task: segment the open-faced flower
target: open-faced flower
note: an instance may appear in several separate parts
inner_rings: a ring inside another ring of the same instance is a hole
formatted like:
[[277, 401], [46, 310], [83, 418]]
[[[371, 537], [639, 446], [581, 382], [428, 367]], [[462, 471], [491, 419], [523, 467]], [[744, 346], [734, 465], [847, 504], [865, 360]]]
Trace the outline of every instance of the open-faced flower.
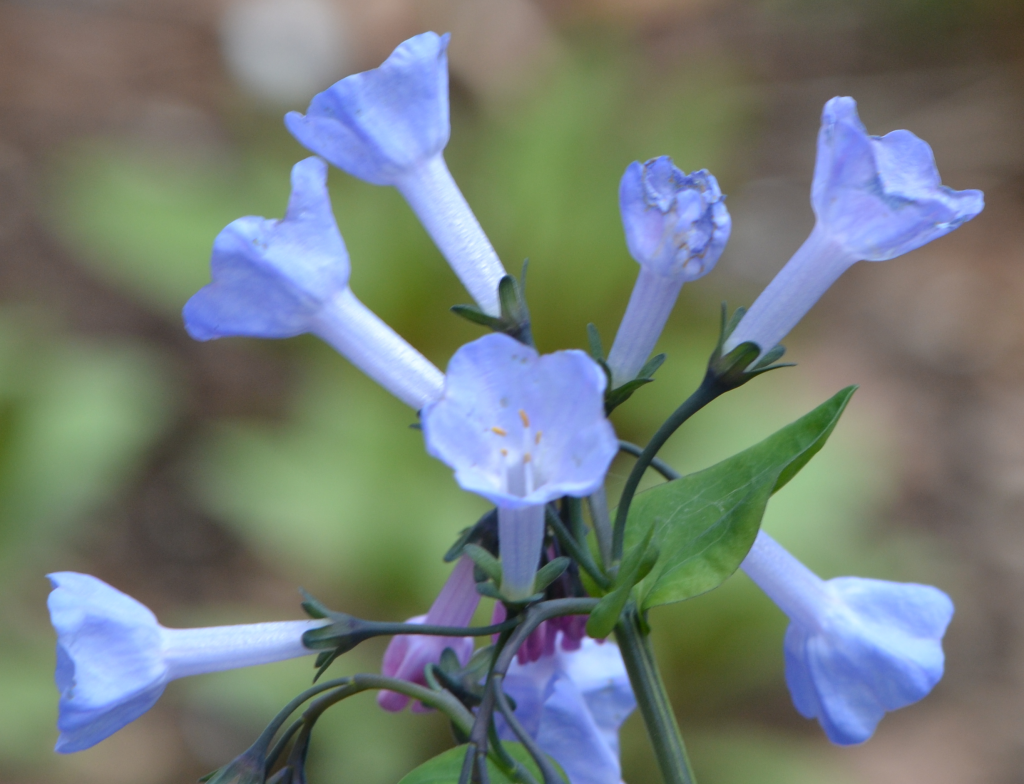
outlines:
[[[424, 670], [428, 664], [438, 663], [445, 648], [451, 648], [463, 666], [470, 660], [474, 647], [473, 637], [454, 637], [423, 635], [396, 635], [389, 644], [383, 657], [382, 670], [384, 675], [426, 685]], [[444, 626], [468, 626], [479, 603], [480, 595], [476, 589], [473, 562], [467, 557], [461, 557], [427, 614], [411, 618], [406, 622]], [[381, 691], [378, 695], [378, 704], [387, 711], [400, 711], [409, 703], [409, 697], [392, 691]], [[412, 708], [416, 712], [429, 710], [417, 701]]]
[[447, 55], [448, 35], [426, 32], [401, 43], [380, 67], [344, 78], [313, 98], [305, 115], [290, 111], [285, 118], [286, 127], [302, 145], [354, 176], [378, 185], [392, 185], [399, 189], [471, 295], [489, 315], [499, 314], [497, 285], [505, 273], [499, 259], [448, 170], [442, 154], [450, 136]]
[[822, 580], [762, 531], [741, 567], [791, 619], [784, 643], [787, 683], [796, 708], [805, 718], [817, 718], [830, 740], [843, 745], [860, 743], [868, 739], [885, 713], [913, 703], [927, 695], [943, 675], [944, 657], [941, 641], [955, 608], [947, 595], [933, 586], [851, 577]]
[[280, 661], [313, 653], [302, 644], [303, 633], [325, 622], [304, 620], [189, 629], [169, 629], [161, 626], [149, 608], [93, 576], [71, 572], [59, 572], [48, 575], [53, 587], [48, 600], [51, 621], [58, 635], [55, 680], [60, 693], [57, 752], [70, 753], [89, 748], [142, 715], [154, 705], [169, 681], [181, 677]]
[[292, 193], [284, 220], [273, 220], [250, 216], [233, 221], [215, 238], [211, 260], [212, 282], [192, 297], [182, 310], [187, 331], [198, 341], [230, 336], [285, 338], [308, 332], [318, 335], [395, 396], [417, 410], [440, 394], [442, 373], [357, 299], [348, 286], [350, 269], [348, 254], [332, 212], [326, 185], [327, 164], [313, 156], [294, 165], [292, 172]]
[[422, 421], [427, 451], [454, 469], [456, 480], [462, 488], [485, 497], [498, 507], [500, 552], [503, 572], [503, 589], [510, 598], [523, 599], [532, 593], [533, 577], [539, 563], [544, 530], [544, 504], [563, 496], [585, 497], [600, 486], [619, 445], [604, 412], [605, 373], [588, 355], [575, 349], [545, 355], [503, 334], [489, 334], [459, 348], [449, 362], [442, 395], [423, 410]]
[[855, 100], [836, 96], [824, 106], [811, 197], [817, 224], [806, 241], [754, 303], [724, 344], [725, 351], [751, 340], [765, 352], [776, 346], [845, 270], [859, 260], [882, 261], [904, 254], [946, 234], [977, 215], [984, 206], [983, 194], [977, 190], [956, 191], [942, 185], [930, 146], [907, 130], [896, 130], [882, 137], [869, 136], [857, 115]]
[[629, 251], [641, 268], [628, 306], [608, 357], [614, 384], [618, 386], [635, 378], [651, 353], [685, 282], [696, 280], [712, 270], [724, 248], [731, 232], [731, 220], [716, 178], [704, 169], [688, 175], [677, 168], [669, 157], [662, 156], [643, 163], [633, 162], [628, 166], [620, 184], [619, 196], [620, 210]]
[[[591, 638], [584, 638], [579, 648], [571, 651], [563, 649], [525, 664], [513, 662], [504, 681], [504, 691], [516, 701], [515, 716], [541, 749], [557, 761], [568, 776], [570, 784], [621, 784], [618, 733], [620, 726], [635, 708], [636, 702], [619, 650], [613, 643], [601, 644]], [[505, 740], [517, 740], [510, 728], [499, 718], [499, 735]]]

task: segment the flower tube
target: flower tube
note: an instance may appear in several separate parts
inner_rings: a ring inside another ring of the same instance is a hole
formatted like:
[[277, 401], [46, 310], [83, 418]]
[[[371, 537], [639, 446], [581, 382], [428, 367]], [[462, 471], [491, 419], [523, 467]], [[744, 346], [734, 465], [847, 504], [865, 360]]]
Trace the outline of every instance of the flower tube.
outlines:
[[541, 356], [532, 348], [498, 332], [466, 344], [456, 351], [448, 366], [442, 396], [423, 410], [422, 423], [428, 453], [452, 467], [460, 487], [485, 497], [498, 507], [499, 548], [503, 572], [502, 592], [510, 599], [521, 600], [531, 596], [543, 542], [545, 504], [566, 495], [583, 497], [600, 486], [619, 445], [604, 412], [605, 373], [588, 355], [574, 349]]
[[294, 165], [292, 172], [292, 192], [284, 220], [269, 220], [252, 216], [233, 221], [215, 238], [211, 260], [212, 281], [189, 300], [182, 311], [187, 332], [198, 341], [229, 336], [284, 338], [310, 332], [320, 337], [395, 396], [417, 410], [440, 394], [443, 374], [355, 297], [349, 287], [350, 264], [346, 248], [334, 218], [326, 186], [327, 167], [323, 160], [312, 156]]
[[169, 681], [181, 677], [274, 662], [314, 653], [302, 644], [302, 633], [325, 624], [323, 620], [303, 620], [188, 629], [169, 629], [161, 626], [149, 608], [93, 576], [71, 572], [59, 572], [48, 575], [53, 587], [48, 599], [51, 620], [58, 637], [55, 679], [60, 695], [56, 752], [69, 753], [88, 749], [142, 715], [155, 704]]
[[[383, 657], [382, 670], [384, 675], [426, 685], [424, 670], [428, 664], [439, 662], [444, 648], [452, 648], [461, 664], [465, 665], [473, 654], [474, 642], [472, 637], [457, 638], [425, 635], [396, 635], [389, 644]], [[444, 626], [468, 626], [480, 600], [473, 574], [474, 564], [468, 557], [461, 557], [427, 614], [408, 619], [408, 623], [426, 624]], [[409, 703], [409, 696], [386, 690], [379, 693], [377, 698], [379, 706], [388, 711], [400, 711]], [[412, 709], [417, 712], [429, 710], [416, 701]]]
[[[504, 691], [516, 701], [515, 716], [539, 747], [559, 763], [568, 776], [570, 784], [621, 784], [618, 734], [619, 728], [637, 705], [621, 656], [616, 645], [584, 638], [580, 647], [571, 651], [563, 649], [525, 664], [513, 662], [504, 681]], [[499, 735], [507, 741], [517, 739], [505, 722], [499, 719]]]
[[977, 215], [985, 205], [981, 190], [956, 191], [942, 185], [930, 146], [907, 130], [896, 130], [882, 137], [869, 136], [858, 116], [853, 98], [835, 97], [824, 106], [811, 197], [817, 223], [806, 241], [757, 299], [722, 346], [725, 353], [746, 341], [757, 343], [762, 354], [776, 346], [845, 270], [859, 260], [882, 261], [900, 256], [950, 232]]
[[633, 257], [640, 265], [640, 271], [628, 305], [608, 357], [614, 386], [619, 386], [635, 378], [651, 354], [685, 282], [696, 280], [712, 270], [726, 245], [731, 229], [731, 220], [716, 178], [705, 169], [687, 175], [673, 165], [671, 158], [664, 156], [642, 163], [632, 162], [621, 179], [619, 194], [620, 210], [628, 248]]
[[851, 577], [821, 580], [762, 530], [741, 567], [791, 620], [784, 642], [786, 680], [796, 709], [806, 718], [817, 718], [832, 743], [844, 745], [857, 744], [869, 739], [884, 714], [923, 699], [942, 677], [945, 662], [941, 641], [954, 612], [953, 604], [947, 595], [933, 586]]
[[500, 311], [497, 288], [505, 270], [447, 167], [442, 154], [450, 135], [447, 54], [449, 36], [426, 32], [401, 43], [380, 67], [344, 78], [312, 99], [305, 115], [290, 111], [285, 118], [286, 127], [301, 144], [351, 175], [377, 185], [394, 185], [402, 194], [471, 295], [486, 313], [497, 316]]

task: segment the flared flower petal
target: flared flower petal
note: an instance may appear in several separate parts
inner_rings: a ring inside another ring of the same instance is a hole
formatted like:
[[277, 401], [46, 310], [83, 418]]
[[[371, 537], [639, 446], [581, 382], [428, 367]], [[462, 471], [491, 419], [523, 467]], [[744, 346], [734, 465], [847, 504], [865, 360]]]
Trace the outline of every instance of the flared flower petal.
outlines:
[[378, 185], [393, 185], [408, 170], [440, 153], [446, 145], [450, 134], [447, 50], [449, 36], [426, 32], [402, 42], [379, 68], [346, 77], [312, 99], [306, 114], [290, 111], [285, 118], [287, 128], [301, 144], [351, 175]]
[[904, 254], [946, 234], [979, 214], [985, 204], [981, 190], [956, 191], [942, 185], [929, 145], [908, 131], [898, 130], [881, 137], [869, 136], [857, 115], [854, 99], [837, 96], [824, 105], [811, 199], [817, 221], [810, 236], [757, 299], [722, 346], [726, 352], [747, 341], [755, 342], [764, 353], [775, 347], [846, 270], [859, 260], [882, 261]]
[[910, 131], [898, 130], [881, 137], [869, 136], [858, 116], [854, 98], [836, 96], [824, 106], [811, 198], [816, 218], [826, 226], [829, 234], [857, 259], [879, 261], [891, 259], [915, 249], [950, 232], [977, 215], [984, 206], [983, 193], [977, 190], [957, 191], [942, 185], [930, 146]]
[[449, 361], [442, 397], [423, 410], [423, 430], [428, 453], [452, 467], [460, 487], [483, 496], [499, 507], [520, 508], [543, 504], [565, 495], [583, 497], [599, 487], [619, 446], [613, 430], [604, 413], [605, 373], [588, 355], [575, 349], [543, 355], [503, 334], [490, 334], [462, 346]]
[[[635, 708], [636, 702], [617, 646], [585, 638], [577, 651], [561, 650], [525, 665], [513, 663], [504, 682], [505, 692], [515, 700], [517, 718], [542, 749], [558, 762], [569, 777], [570, 784], [619, 784], [621, 780], [618, 733], [620, 726]], [[499, 733], [504, 739], [514, 740], [515, 736], [503, 722], [499, 722]]]
[[428, 452], [454, 469], [458, 485], [498, 505], [499, 548], [502, 562], [502, 589], [506, 597], [520, 602], [532, 594], [544, 536], [544, 504], [561, 496], [585, 496], [600, 486], [619, 445], [604, 412], [605, 373], [589, 356], [575, 349], [543, 355], [504, 334], [490, 334], [461, 347], [450, 360], [442, 397], [423, 410], [423, 429]]
[[302, 633], [322, 625], [323, 621], [296, 621], [188, 629], [168, 629], [160, 626], [152, 612], [141, 603], [92, 576], [71, 572], [49, 574], [53, 588], [47, 602], [58, 640], [55, 680], [60, 693], [57, 752], [70, 753], [91, 747], [142, 715], [157, 702], [168, 681], [179, 677], [272, 662], [313, 653], [302, 644]]
[[843, 745], [860, 743], [868, 739], [885, 713], [915, 703], [927, 695], [943, 675], [944, 659], [941, 641], [954, 609], [947, 595], [934, 587], [844, 576], [826, 582], [842, 609], [830, 613], [820, 631], [791, 623], [785, 638], [786, 677], [798, 711], [807, 718], [817, 718], [832, 742]]
[[323, 160], [313, 157], [298, 162], [292, 169], [292, 193], [284, 220], [244, 217], [228, 225], [215, 239], [211, 261], [212, 282], [192, 297], [182, 310], [187, 331], [199, 341], [229, 336], [284, 338], [308, 332], [318, 335], [395, 396], [417, 410], [440, 395], [442, 373], [360, 302], [348, 287], [350, 264], [345, 245], [335, 222], [326, 185], [327, 167]]
[[832, 743], [847, 745], [867, 741], [885, 713], [911, 704], [925, 697], [942, 677], [944, 664], [942, 638], [955, 610], [947, 594], [932, 586], [844, 576], [823, 582], [762, 531], [741, 567], [768, 594], [791, 619], [784, 643], [787, 682], [796, 708], [806, 718], [817, 718]]
[[285, 118], [286, 126], [301, 144], [348, 173], [376, 185], [393, 185], [400, 191], [468, 291], [486, 313], [497, 316], [500, 311], [497, 288], [506, 271], [448, 169], [442, 154], [450, 136], [447, 58], [446, 52], [449, 36], [427, 32], [403, 42], [379, 68], [349, 76], [314, 97], [305, 115], [291, 111]]
[[248, 216], [232, 222], [215, 238], [211, 260], [212, 281], [189, 300], [183, 311], [186, 330], [196, 340], [208, 340], [228, 336], [246, 336], [266, 338], [285, 338], [312, 331], [315, 317], [324, 305], [349, 287], [350, 263], [346, 248], [335, 221], [326, 187], [327, 166], [320, 158], [312, 157], [296, 163], [292, 171], [292, 190], [285, 218], [280, 220]]

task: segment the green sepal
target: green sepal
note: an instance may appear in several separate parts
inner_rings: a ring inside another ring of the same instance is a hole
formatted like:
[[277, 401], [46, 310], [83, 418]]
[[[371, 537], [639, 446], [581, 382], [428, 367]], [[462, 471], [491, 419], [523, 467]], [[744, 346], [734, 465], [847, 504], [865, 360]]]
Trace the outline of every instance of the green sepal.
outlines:
[[650, 358], [641, 369], [638, 374], [638, 378], [642, 378], [652, 380], [655, 373], [664, 363], [667, 357], [666, 353], [660, 353]]
[[490, 328], [495, 331], [502, 331], [503, 326], [503, 322], [501, 318], [489, 315], [472, 305], [458, 304], [450, 307], [451, 312], [473, 323]]
[[498, 586], [488, 580], [487, 582], [480, 582], [476, 583], [476, 590], [482, 596], [500, 601], [504, 601], [504, 597], [501, 593]]
[[497, 552], [497, 509], [493, 508], [486, 513], [472, 526], [461, 531], [457, 540], [449, 549], [443, 558], [444, 562], [452, 562], [460, 558], [467, 543], [477, 544], [490, 552]]
[[496, 332], [502, 332], [527, 345], [533, 346], [529, 311], [525, 297], [525, 285], [527, 262], [524, 262], [521, 279], [517, 281], [512, 275], [504, 275], [498, 283], [498, 295], [500, 310], [500, 316], [492, 316], [471, 305], [456, 305], [451, 308], [451, 312], [474, 323], [484, 326]]
[[[659, 369], [666, 359], [666, 355], [662, 353], [651, 358], [642, 368], [637, 377], [613, 389], [609, 388], [605, 393], [605, 411], [608, 416], [613, 410], [631, 397], [638, 388], [654, 381], [653, 375]], [[606, 365], [602, 362], [609, 377], [609, 387], [611, 383], [611, 374]]]
[[734, 389], [746, 383], [760, 374], [784, 367], [793, 367], [794, 363], [774, 363], [785, 354], [785, 347], [780, 344], [771, 348], [759, 359], [761, 347], [751, 340], [740, 344], [723, 356], [724, 343], [733, 332], [746, 311], [742, 307], [737, 309], [731, 318], [727, 318], [727, 306], [723, 301], [721, 312], [719, 340], [709, 360], [706, 381], [711, 380], [723, 391]]
[[651, 488], [633, 498], [626, 529], [626, 543], [630, 553], [644, 540], [648, 526], [654, 523], [654, 539], [663, 553], [650, 573], [637, 587], [638, 605], [644, 611], [659, 605], [684, 600], [716, 588], [737, 569], [755, 540], [769, 497], [784, 485], [824, 446], [857, 387], [847, 387], [817, 408], [761, 442], [709, 468]]
[[479, 570], [488, 578], [494, 581], [495, 585], [500, 585], [502, 578], [502, 568], [498, 559], [485, 549], [473, 543], [466, 543], [463, 548], [463, 554], [471, 559]]
[[535, 575], [534, 590], [537, 592], [543, 592], [557, 579], [563, 574], [570, 564], [571, 559], [563, 555], [552, 560], [543, 566]]

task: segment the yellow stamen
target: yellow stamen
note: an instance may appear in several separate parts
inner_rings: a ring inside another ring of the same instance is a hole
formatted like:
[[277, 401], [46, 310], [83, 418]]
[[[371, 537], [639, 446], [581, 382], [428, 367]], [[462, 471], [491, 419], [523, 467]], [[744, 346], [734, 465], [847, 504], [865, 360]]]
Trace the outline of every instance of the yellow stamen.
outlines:
[[537, 431], [535, 438], [535, 444], [539, 444], [541, 440], [542, 435], [542, 431]]
[[507, 431], [500, 427], [495, 426], [491, 428], [491, 431], [500, 436], [507, 436]]
[[508, 450], [503, 448], [500, 451], [503, 457], [504, 456], [508, 456]]
[[520, 409], [518, 413], [522, 421], [524, 427], [530, 427], [530, 421], [528, 416], [524, 410]]
[[524, 454], [523, 463], [527, 463], [531, 462], [531, 455], [530, 453], [526, 453]]

